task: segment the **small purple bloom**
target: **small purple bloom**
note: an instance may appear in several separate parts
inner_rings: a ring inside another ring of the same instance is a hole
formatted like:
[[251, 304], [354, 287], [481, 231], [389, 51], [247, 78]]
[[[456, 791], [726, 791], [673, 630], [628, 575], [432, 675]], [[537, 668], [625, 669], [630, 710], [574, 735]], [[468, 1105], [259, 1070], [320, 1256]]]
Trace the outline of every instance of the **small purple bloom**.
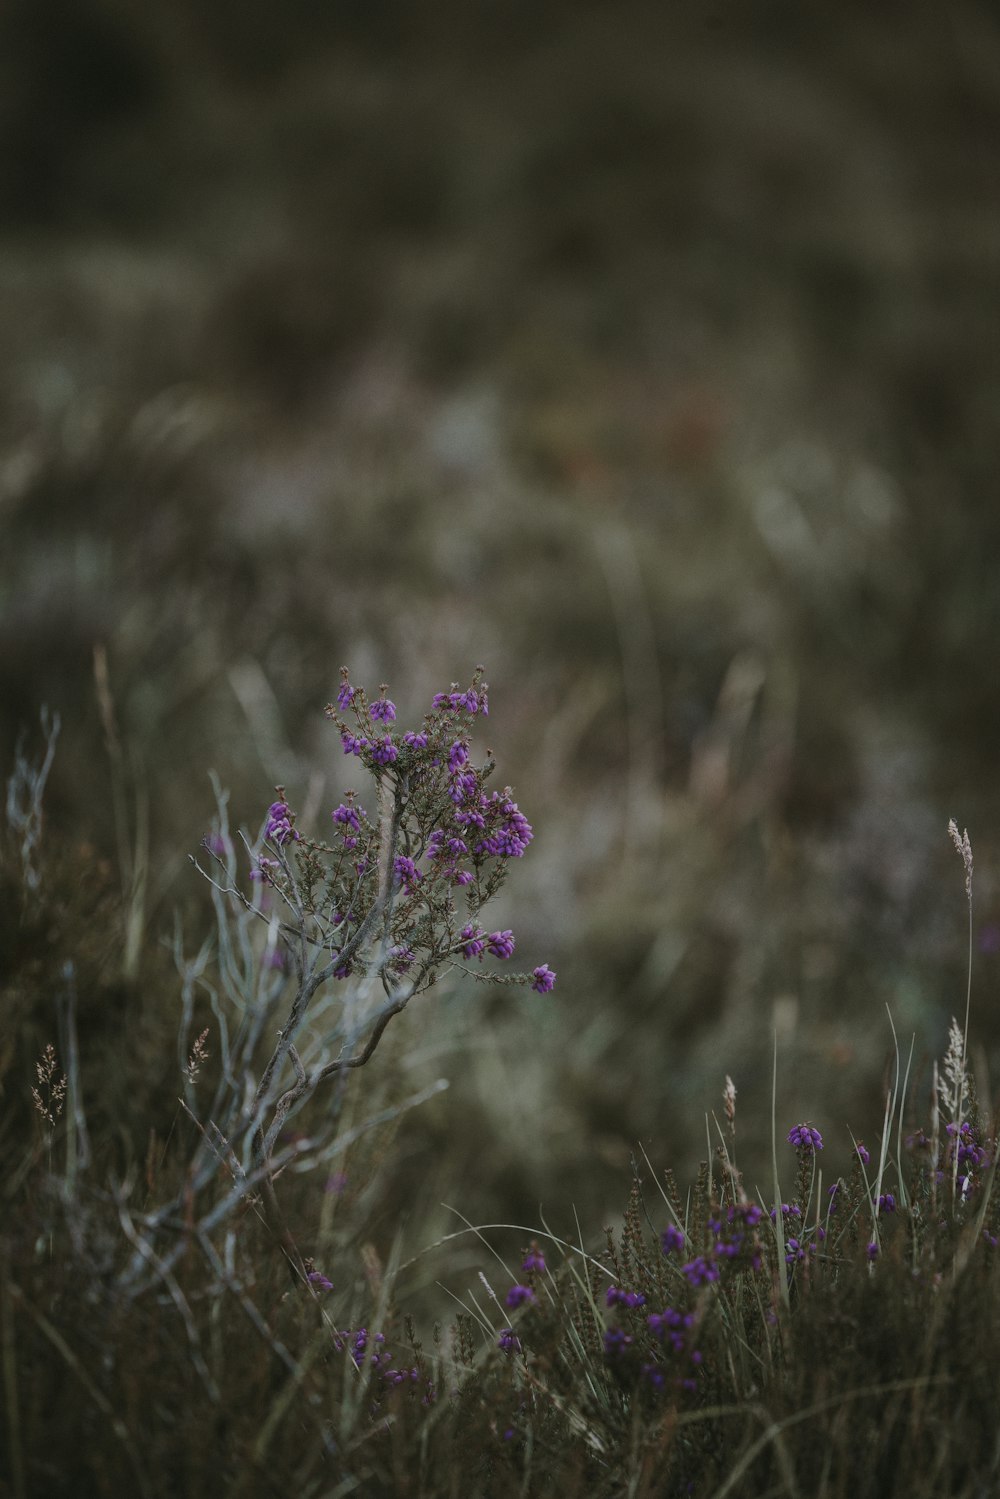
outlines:
[[820, 1132], [808, 1123], [803, 1123], [792, 1127], [787, 1137], [788, 1143], [792, 1145], [797, 1149], [810, 1153], [823, 1149], [823, 1141]]
[[893, 1193], [884, 1193], [879, 1196], [877, 1204], [879, 1213], [894, 1213], [896, 1209], [896, 1201]]
[[371, 744], [372, 760], [375, 765], [386, 765], [394, 763], [398, 757], [398, 747], [393, 743], [390, 733], [383, 738], [376, 740]]
[[366, 816], [364, 809], [350, 804], [341, 803], [331, 815], [334, 822], [352, 830], [356, 833], [360, 831], [360, 823]]
[[877, 1242], [871, 1240], [866, 1247], [866, 1254], [869, 1261], [873, 1261], [879, 1256], [879, 1246]]
[[337, 696], [337, 704], [343, 711], [352, 705], [354, 698], [356, 689], [350, 686], [346, 676], [342, 680]]
[[383, 697], [370, 705], [370, 715], [373, 720], [379, 720], [389, 723], [394, 722], [396, 718], [396, 708], [393, 702]]
[[513, 933], [510, 929], [490, 933], [487, 939], [487, 946], [490, 953], [498, 959], [507, 960], [512, 956], [515, 949], [515, 939]]
[[634, 1344], [634, 1338], [619, 1327], [612, 1327], [605, 1332], [603, 1340], [606, 1357], [612, 1358], [621, 1356]]
[[644, 1295], [636, 1292], [626, 1292], [620, 1288], [612, 1285], [608, 1289], [606, 1293], [606, 1303], [608, 1307], [615, 1305], [621, 1305], [629, 1309], [633, 1309], [646, 1305], [646, 1299]]
[[671, 1224], [661, 1233], [661, 1245], [664, 1254], [682, 1250], [687, 1242], [684, 1232], [675, 1224]]
[[359, 756], [369, 746], [366, 738], [353, 735], [347, 729], [341, 729], [341, 739], [344, 753]]
[[448, 762], [450, 771], [454, 774], [458, 773], [468, 760], [469, 756], [468, 747], [460, 740], [456, 740], [449, 749]]
[[428, 735], [424, 732], [407, 731], [403, 736], [403, 743], [411, 749], [421, 749], [426, 748], [428, 741]]
[[505, 1299], [505, 1303], [508, 1308], [515, 1309], [527, 1304], [533, 1303], [535, 1299], [534, 1291], [528, 1286], [516, 1284], [508, 1290]]
[[463, 957], [469, 960], [476, 958], [481, 958], [486, 946], [486, 940], [473, 924], [469, 923], [459, 932], [459, 938], [462, 944], [460, 948]]
[[693, 1288], [718, 1281], [720, 1276], [719, 1267], [707, 1260], [702, 1256], [696, 1256], [694, 1259], [681, 1267], [682, 1273]]
[[422, 875], [411, 858], [400, 855], [395, 857], [393, 865], [395, 874], [400, 883], [404, 885], [409, 893], [414, 893], [417, 883], [422, 879]]
[[[503, 1351], [508, 1353], [521, 1351], [521, 1342], [510, 1327], [501, 1330], [498, 1339], [498, 1347]], [[508, 1432], [508, 1436], [512, 1434]]]
[[308, 1273], [308, 1281], [317, 1291], [333, 1291], [333, 1283], [320, 1272], [315, 1270]]
[[533, 969], [533, 978], [532, 989], [540, 994], [548, 993], [553, 989], [557, 975], [554, 971], [550, 970], [547, 963]]
[[546, 1264], [543, 1254], [536, 1248], [532, 1248], [527, 1254], [522, 1264], [522, 1269], [529, 1272], [536, 1272], [541, 1273], [546, 1270]]
[[859, 1159], [866, 1168], [870, 1163], [870, 1156], [869, 1152], [863, 1143], [859, 1142], [856, 1148], [856, 1152]]

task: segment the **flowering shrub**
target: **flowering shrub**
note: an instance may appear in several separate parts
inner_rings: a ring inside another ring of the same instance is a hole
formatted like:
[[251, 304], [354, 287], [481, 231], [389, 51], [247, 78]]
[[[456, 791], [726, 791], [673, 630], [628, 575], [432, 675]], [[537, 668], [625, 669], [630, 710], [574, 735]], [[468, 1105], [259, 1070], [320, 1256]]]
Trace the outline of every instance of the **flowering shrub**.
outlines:
[[[504, 885], [511, 861], [523, 856], [535, 835], [509, 788], [487, 791], [496, 762], [473, 763], [471, 741], [478, 717], [488, 715], [488, 693], [479, 667], [468, 689], [436, 694], [419, 730], [396, 731], [397, 709], [384, 687], [372, 702], [344, 668], [336, 701], [326, 708], [346, 754], [357, 758], [374, 782], [372, 815], [351, 790], [331, 813], [331, 840], [305, 836], [282, 786], [266, 814], [261, 847], [254, 851], [251, 878], [270, 892], [269, 908], [256, 904], [235, 881], [219, 887], [269, 924], [276, 909], [278, 937], [297, 985], [277, 1043], [255, 1088], [251, 1109], [254, 1167], [266, 1167], [289, 1113], [323, 1081], [369, 1063], [389, 1022], [446, 970], [454, 967], [495, 982], [526, 985], [542, 995], [551, 991], [556, 976], [545, 963], [530, 972], [502, 976], [481, 966], [486, 958], [505, 964], [515, 955], [516, 939], [510, 928], [487, 932], [476, 919]], [[379, 987], [383, 999], [367, 1020], [367, 1033], [335, 1056], [301, 1056], [296, 1044], [316, 994], [328, 984], [349, 980]]]

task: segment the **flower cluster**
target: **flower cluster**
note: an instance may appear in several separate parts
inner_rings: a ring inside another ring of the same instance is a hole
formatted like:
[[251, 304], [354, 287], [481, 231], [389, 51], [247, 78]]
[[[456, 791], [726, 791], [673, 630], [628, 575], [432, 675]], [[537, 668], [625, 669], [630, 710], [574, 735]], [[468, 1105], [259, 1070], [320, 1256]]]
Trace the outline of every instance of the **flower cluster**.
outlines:
[[370, 1334], [366, 1327], [335, 1331], [333, 1337], [334, 1347], [340, 1352], [347, 1352], [357, 1368], [361, 1369], [366, 1359], [376, 1385], [375, 1409], [379, 1406], [381, 1393], [407, 1386], [414, 1390], [422, 1386], [422, 1404], [434, 1403], [437, 1394], [418, 1363], [407, 1367], [395, 1360], [387, 1346], [384, 1333]]
[[281, 847], [293, 840], [298, 840], [300, 836], [294, 828], [294, 819], [287, 803], [281, 794], [284, 789], [279, 787], [279, 799], [272, 803], [268, 809], [264, 833], [265, 838]]
[[[680, 1267], [680, 1272], [691, 1287], [696, 1289], [719, 1281], [725, 1268], [758, 1270], [762, 1263], [760, 1245], [756, 1230], [763, 1216], [761, 1206], [748, 1202], [730, 1203], [724, 1210], [720, 1207], [708, 1221], [711, 1240], [705, 1253], [695, 1255]], [[671, 1224], [661, 1233], [661, 1245], [664, 1255], [681, 1254], [688, 1244], [687, 1237], [677, 1225]]]
[[[487, 792], [493, 761], [477, 767], [470, 748], [475, 719], [488, 713], [487, 689], [478, 670], [470, 687], [437, 694], [420, 730], [396, 731], [397, 710], [384, 683], [372, 701], [343, 669], [336, 701], [325, 710], [337, 727], [345, 753], [358, 757], [377, 782], [379, 813], [371, 819], [350, 790], [330, 814], [335, 835], [330, 846], [301, 835], [282, 786], [268, 810], [263, 832], [268, 852], [256, 854], [253, 877], [273, 887], [298, 917], [314, 945], [327, 953], [332, 977], [366, 973], [374, 961], [383, 975], [424, 987], [451, 961], [511, 960], [517, 945], [512, 929], [485, 930], [474, 918], [502, 886], [510, 860], [524, 856], [534, 832], [509, 789]], [[504, 981], [529, 985], [538, 994], [550, 993], [557, 977], [546, 963]], [[371, 929], [368, 942], [356, 940], [367, 920]]]
[[823, 1141], [820, 1131], [807, 1122], [795, 1126], [788, 1132], [787, 1141], [797, 1149], [807, 1153], [813, 1153], [823, 1149]]

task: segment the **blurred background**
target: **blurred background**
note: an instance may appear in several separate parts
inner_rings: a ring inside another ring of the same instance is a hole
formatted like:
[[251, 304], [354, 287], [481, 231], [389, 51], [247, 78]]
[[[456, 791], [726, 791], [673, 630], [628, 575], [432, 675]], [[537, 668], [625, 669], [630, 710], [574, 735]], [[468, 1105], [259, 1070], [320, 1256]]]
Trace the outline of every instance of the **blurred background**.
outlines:
[[[449, 1225], [441, 1200], [477, 1220], [601, 1224], [620, 1208], [638, 1142], [656, 1165], [696, 1168], [727, 1072], [738, 1086], [738, 1149], [752, 1181], [770, 1153], [771, 1047], [779, 1037], [779, 1127], [809, 1117], [828, 1137], [827, 1171], [845, 1168], [851, 1137], [878, 1133], [894, 1026], [924, 1073], [965, 1000], [966, 892], [946, 821], [969, 827], [977, 862], [973, 1037], [981, 1076], [998, 1064], [1000, 508], [996, 501], [1000, 383], [1000, 25], [990, 4], [580, 3], [359, 0], [7, 0], [0, 25], [0, 748], [6, 776], [20, 729], [36, 749], [43, 703], [63, 716], [47, 800], [46, 844], [67, 858], [67, 904], [110, 911], [122, 942], [95, 941], [80, 1000], [86, 1050], [106, 1101], [127, 1076], [136, 1121], [119, 1150], [142, 1152], [149, 1108], [173, 1099], [178, 982], [163, 944], [180, 918], [191, 946], [210, 928], [209, 893], [188, 864], [213, 816], [212, 769], [230, 791], [233, 820], [255, 830], [278, 781], [319, 833], [350, 773], [323, 712], [343, 663], [372, 691], [383, 681], [411, 725], [436, 691], [485, 664], [491, 686], [490, 742], [537, 834], [496, 911], [526, 968], [547, 961], [560, 975], [553, 996], [469, 986], [429, 995], [405, 1016], [377, 1065], [407, 1095], [439, 1075], [452, 1087], [407, 1117], [382, 1153], [375, 1235], [406, 1217], [415, 1248]], [[62, 961], [64, 935], [54, 926], [35, 964]], [[7, 1001], [25, 987], [8, 962]], [[43, 1042], [50, 1019], [24, 1015]]]

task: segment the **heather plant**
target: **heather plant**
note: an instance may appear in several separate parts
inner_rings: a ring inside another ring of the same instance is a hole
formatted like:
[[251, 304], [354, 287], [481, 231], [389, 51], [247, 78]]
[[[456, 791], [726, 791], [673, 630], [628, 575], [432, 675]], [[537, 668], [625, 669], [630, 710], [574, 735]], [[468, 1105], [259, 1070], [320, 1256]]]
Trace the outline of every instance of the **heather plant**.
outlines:
[[[151, 1132], [146, 1159], [116, 1167], [105, 1134], [96, 1139], [78, 1021], [80, 968], [67, 956], [56, 995], [57, 1045], [45, 1038], [26, 1058], [23, 1106], [37, 1143], [5, 1173], [0, 1255], [1, 1480], [12, 1495], [77, 1493], [529, 1495], [818, 1496], [823, 1499], [992, 1494], [1000, 1481], [1000, 1447], [994, 1431], [992, 1329], [1000, 1318], [1000, 1207], [993, 1191], [999, 1142], [969, 1068], [969, 1003], [923, 1089], [897, 1048], [877, 1139], [780, 1116], [776, 1049], [772, 1180], [764, 1193], [747, 1185], [737, 1159], [738, 1086], [727, 1076], [701, 1171], [688, 1189], [640, 1155], [618, 1231], [557, 1233], [549, 1225], [463, 1226], [404, 1262], [398, 1237], [380, 1253], [350, 1180], [372, 1170], [402, 1119], [440, 1085], [407, 1093], [386, 1064], [350, 1080], [375, 1057], [393, 1060], [388, 1025], [436, 980], [454, 971], [550, 991], [549, 967], [507, 975], [515, 935], [480, 918], [533, 835], [508, 790], [488, 791], [493, 757], [474, 767], [470, 739], [488, 704], [481, 680], [437, 697], [421, 728], [400, 735], [384, 688], [372, 703], [345, 676], [330, 716], [346, 752], [370, 774], [373, 789], [338, 801], [327, 838], [310, 837], [281, 787], [256, 839], [231, 834], [225, 793], [202, 861], [216, 915], [215, 935], [191, 955], [178, 927], [172, 945], [181, 1012], [174, 1067], [177, 1115]], [[22, 919], [50, 926], [50, 902], [62, 900], [41, 841], [41, 787], [39, 766], [21, 765], [19, 785], [34, 788], [30, 823], [21, 792], [9, 806], [3, 879], [20, 882]], [[462, 1304], [450, 1320], [421, 1327], [407, 1309], [408, 1288], [430, 1254], [446, 1256], [440, 1282]], [[449, 1256], [471, 1240], [489, 1260], [463, 1289]], [[971, 913], [972, 846], [955, 828]], [[120, 932], [117, 911], [88, 913]]]

